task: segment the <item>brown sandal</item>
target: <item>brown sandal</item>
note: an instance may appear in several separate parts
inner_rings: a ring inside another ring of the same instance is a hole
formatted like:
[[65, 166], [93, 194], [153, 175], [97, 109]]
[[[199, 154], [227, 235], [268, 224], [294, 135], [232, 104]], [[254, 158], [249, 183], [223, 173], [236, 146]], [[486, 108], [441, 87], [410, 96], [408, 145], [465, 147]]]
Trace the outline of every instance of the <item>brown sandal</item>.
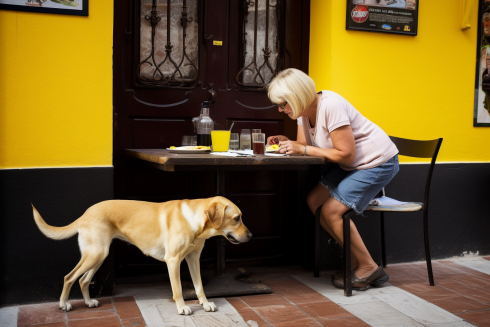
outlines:
[[[383, 270], [382, 266], [378, 266], [378, 267], [373, 273], [363, 278], [358, 278], [353, 271], [351, 279], [352, 281], [352, 290], [358, 290], [362, 291], [366, 290], [372, 286], [379, 286], [388, 281], [389, 277]], [[338, 274], [337, 273], [333, 279], [332, 284], [337, 288], [344, 289], [343, 273], [339, 279], [336, 278]]]

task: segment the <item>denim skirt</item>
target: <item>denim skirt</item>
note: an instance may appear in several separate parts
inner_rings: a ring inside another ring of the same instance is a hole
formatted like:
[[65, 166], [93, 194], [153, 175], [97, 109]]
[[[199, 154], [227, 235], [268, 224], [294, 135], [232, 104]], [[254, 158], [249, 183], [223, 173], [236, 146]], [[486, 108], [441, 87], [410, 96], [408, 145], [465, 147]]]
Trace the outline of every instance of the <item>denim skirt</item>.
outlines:
[[391, 180], [399, 172], [399, 167], [398, 154], [382, 164], [372, 168], [359, 170], [347, 171], [341, 168], [338, 164], [334, 164], [332, 168], [322, 175], [320, 183], [329, 189], [330, 195], [359, 214], [364, 211], [371, 201]]

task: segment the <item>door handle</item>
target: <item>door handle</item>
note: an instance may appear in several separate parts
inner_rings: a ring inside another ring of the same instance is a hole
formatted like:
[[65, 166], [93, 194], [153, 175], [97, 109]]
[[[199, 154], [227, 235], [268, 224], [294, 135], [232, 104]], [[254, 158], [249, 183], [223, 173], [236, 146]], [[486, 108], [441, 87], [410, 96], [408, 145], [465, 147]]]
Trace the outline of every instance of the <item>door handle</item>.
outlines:
[[213, 88], [214, 85], [211, 83], [209, 84], [210, 88], [209, 90], [208, 88], [207, 96], [208, 100], [212, 103], [215, 103], [217, 98], [217, 94], [215, 90]]

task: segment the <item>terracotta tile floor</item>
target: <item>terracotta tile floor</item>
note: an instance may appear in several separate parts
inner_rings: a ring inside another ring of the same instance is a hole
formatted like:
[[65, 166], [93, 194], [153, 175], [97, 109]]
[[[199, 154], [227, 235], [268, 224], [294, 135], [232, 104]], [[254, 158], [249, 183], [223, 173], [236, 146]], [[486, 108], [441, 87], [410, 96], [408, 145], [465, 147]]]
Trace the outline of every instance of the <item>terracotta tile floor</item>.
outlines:
[[[251, 326], [369, 326], [369, 324], [345, 309], [350, 307], [337, 303], [296, 279], [293, 275], [305, 274], [309, 276], [311, 272], [298, 268], [286, 268], [253, 268], [251, 278], [267, 285], [273, 290], [273, 294], [232, 297], [225, 299], [242, 318], [246, 325]], [[433, 266], [436, 286], [429, 287], [425, 263], [416, 263], [389, 265], [385, 270], [390, 276], [390, 283], [397, 289], [403, 290], [477, 326], [490, 326], [490, 274], [472, 269], [448, 259], [433, 262]], [[67, 313], [59, 310], [57, 303], [48, 303], [18, 307], [17, 326], [44, 326], [57, 327], [102, 326], [106, 327], [119, 326], [129, 327], [146, 326], [140, 308], [144, 313], [144, 307], [138, 306], [133, 296], [116, 297], [98, 299], [101, 305], [97, 308], [87, 308], [81, 300], [71, 302], [73, 310]], [[208, 326], [208, 324], [195, 323], [188, 326]], [[453, 322], [449, 326], [461, 326], [466, 323], [462, 320], [461, 325]], [[187, 301], [187, 305], [196, 305], [197, 301]], [[178, 324], [162, 324], [160, 326], [181, 326]], [[223, 325], [210, 323], [209, 326], [221, 326]], [[416, 326], [424, 326], [427, 324], [419, 324], [414, 321]], [[490, 260], [490, 256], [483, 259]], [[0, 323], [2, 319], [0, 310]]]
[[90, 308], [86, 307], [83, 300], [70, 301], [72, 307], [72, 311], [66, 313], [58, 309], [58, 303], [49, 303], [33, 305], [27, 305], [19, 307], [17, 319], [17, 326], [56, 327], [60, 326], [67, 327], [83, 327], [87, 326], [116, 327], [133, 327], [140, 326], [144, 327], [145, 323], [141, 313], [133, 297], [115, 297], [113, 298], [99, 298], [99, 307], [95, 308]]

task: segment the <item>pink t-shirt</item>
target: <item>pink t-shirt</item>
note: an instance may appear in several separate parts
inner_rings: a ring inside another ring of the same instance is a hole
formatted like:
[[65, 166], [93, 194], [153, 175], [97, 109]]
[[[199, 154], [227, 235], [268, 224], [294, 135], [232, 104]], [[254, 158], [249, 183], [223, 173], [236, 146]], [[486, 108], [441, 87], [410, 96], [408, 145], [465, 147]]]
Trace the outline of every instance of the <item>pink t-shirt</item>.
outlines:
[[[298, 124], [303, 126], [305, 132], [309, 128], [310, 138], [305, 135], [308, 145], [314, 144], [320, 148], [329, 149], [334, 148], [330, 135], [333, 130], [346, 125], [350, 125], [354, 135], [356, 150], [356, 156], [353, 162], [348, 165], [340, 165], [341, 168], [348, 171], [372, 168], [384, 163], [398, 153], [398, 149], [385, 132], [378, 126], [365, 117], [345, 99], [337, 93], [330, 91], [322, 91], [322, 97], [318, 109], [316, 127], [311, 129], [307, 116], [302, 116], [297, 119]], [[312, 138], [316, 128], [316, 135], [314, 139]]]

